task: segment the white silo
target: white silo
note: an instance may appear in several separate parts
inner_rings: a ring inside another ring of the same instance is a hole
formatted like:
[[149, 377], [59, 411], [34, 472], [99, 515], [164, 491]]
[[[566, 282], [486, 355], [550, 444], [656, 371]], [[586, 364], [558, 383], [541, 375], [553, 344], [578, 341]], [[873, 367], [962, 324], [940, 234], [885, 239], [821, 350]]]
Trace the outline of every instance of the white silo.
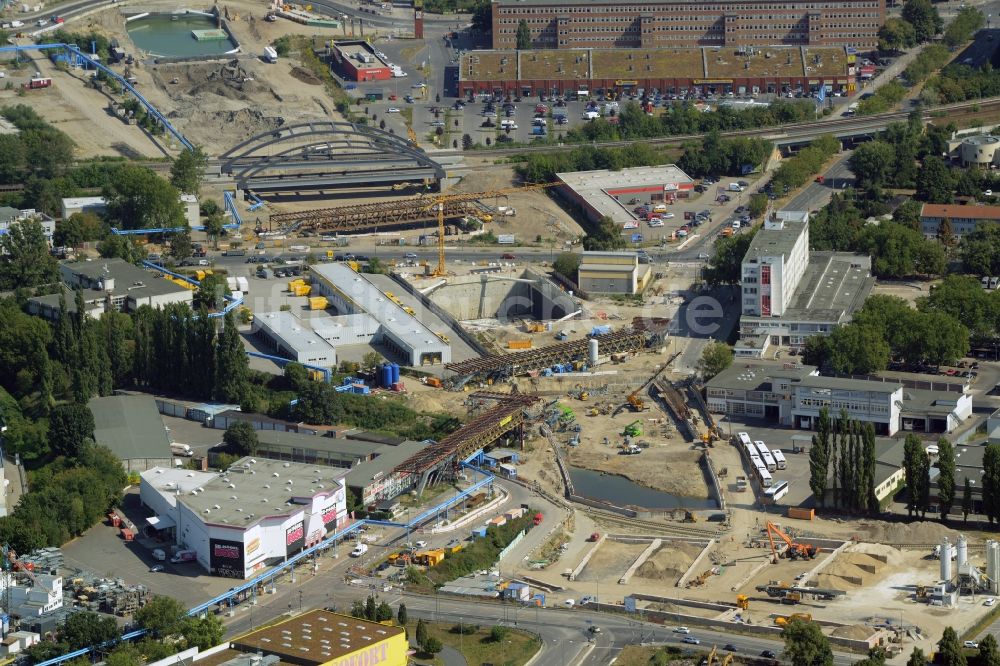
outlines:
[[951, 559], [950, 555], [951, 551], [951, 545], [948, 537], [944, 537], [940, 546], [940, 555], [939, 559], [940, 565], [940, 579], [943, 581], [951, 581]]
[[996, 542], [992, 540], [988, 540], [986, 544], [985, 558], [986, 562], [986, 575], [992, 582], [996, 577], [996, 564], [994, 560], [994, 550]]
[[968, 546], [967, 539], [964, 535], [960, 535], [957, 544], [957, 562], [958, 572], [961, 573], [964, 565], [968, 563]]
[[598, 364], [599, 352], [599, 341], [595, 338], [591, 338], [588, 343], [588, 365], [595, 368]]

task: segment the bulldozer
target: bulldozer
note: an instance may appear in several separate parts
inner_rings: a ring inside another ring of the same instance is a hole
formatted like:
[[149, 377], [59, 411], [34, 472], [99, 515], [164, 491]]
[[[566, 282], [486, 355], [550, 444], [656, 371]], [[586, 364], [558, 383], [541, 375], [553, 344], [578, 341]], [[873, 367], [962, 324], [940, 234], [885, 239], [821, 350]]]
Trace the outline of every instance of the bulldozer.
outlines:
[[744, 594], [739, 594], [736, 598], [736, 605], [739, 609], [744, 610], [749, 610], [749, 596]]

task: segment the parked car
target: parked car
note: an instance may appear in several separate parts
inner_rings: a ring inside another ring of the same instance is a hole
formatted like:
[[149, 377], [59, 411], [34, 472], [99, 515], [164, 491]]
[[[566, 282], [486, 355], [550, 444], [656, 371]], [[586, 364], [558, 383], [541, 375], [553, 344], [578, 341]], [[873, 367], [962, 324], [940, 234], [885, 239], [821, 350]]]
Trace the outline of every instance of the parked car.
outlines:
[[414, 259], [414, 260], [418, 258], [418, 255], [415, 253], [409, 252], [404, 255], [406, 259]]
[[963, 642], [963, 647], [973, 649], [977, 649], [979, 646], [978, 642], [970, 640], [967, 640]]
[[501, 255], [501, 259], [508, 260], [515, 260], [517, 256], [511, 253], [504, 253]]
[[161, 564], [156, 564], [149, 568], [150, 572], [158, 573], [159, 572], [163, 572], [165, 567]]
[[726, 651], [733, 652], [737, 651], [737, 650], [736, 646], [730, 643], [729, 643], [724, 646], [724, 650]]
[[386, 110], [387, 113], [399, 113], [400, 109], [396, 107], [388, 107]]
[[678, 626], [673, 629], [674, 634], [675, 633], [684, 634], [690, 634], [690, 629], [684, 626]]
[[771, 650], [763, 650], [760, 656], [765, 657], [763, 658], [775, 659], [776, 657], [775, 653]]

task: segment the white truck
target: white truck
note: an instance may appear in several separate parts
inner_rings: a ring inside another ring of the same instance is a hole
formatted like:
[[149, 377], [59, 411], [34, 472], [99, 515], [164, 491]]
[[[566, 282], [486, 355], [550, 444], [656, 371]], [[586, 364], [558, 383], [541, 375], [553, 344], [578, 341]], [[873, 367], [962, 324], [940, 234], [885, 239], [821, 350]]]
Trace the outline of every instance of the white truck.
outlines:
[[355, 547], [350, 553], [350, 557], [360, 557], [367, 552], [369, 546], [363, 543], [358, 543]]
[[275, 48], [271, 46], [265, 46], [262, 59], [266, 62], [271, 63], [277, 63], [278, 59], [278, 54]]
[[195, 454], [188, 444], [180, 443], [170, 443], [171, 451], [174, 456], [191, 457]]

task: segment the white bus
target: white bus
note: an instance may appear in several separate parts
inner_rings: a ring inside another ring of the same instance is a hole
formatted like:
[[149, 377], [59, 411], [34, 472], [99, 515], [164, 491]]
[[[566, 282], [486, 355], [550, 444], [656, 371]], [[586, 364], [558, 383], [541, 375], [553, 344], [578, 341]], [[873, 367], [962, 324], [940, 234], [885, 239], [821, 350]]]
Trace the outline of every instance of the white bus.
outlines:
[[751, 444], [752, 442], [748, 433], [744, 432], [739, 432], [738, 437], [741, 443], [745, 447]]
[[758, 471], [762, 487], [767, 488], [771, 488], [773, 481], [771, 474], [764, 468], [760, 468]]
[[766, 469], [766, 467], [762, 459], [759, 456], [753, 455], [750, 458], [750, 462], [752, 466], [758, 469], [762, 467]]
[[760, 456], [763, 457], [765, 453], [769, 453], [769, 450], [764, 442], [759, 440], [754, 442], [754, 444]]
[[747, 456], [751, 458], [755, 456], [760, 456], [753, 444], [749, 444], [744, 446], [744, 450]]
[[775, 449], [771, 451], [772, 456], [776, 463], [778, 470], [782, 470], [786, 469], [786, 460], [783, 454], [780, 450]]
[[767, 499], [772, 502], [776, 502], [782, 499], [789, 492], [789, 483], [786, 481], [779, 481], [766, 490], [764, 494]]
[[777, 469], [776, 463], [774, 459], [769, 451], [764, 451], [761, 456], [764, 463], [768, 470], [768, 471], [773, 472]]

